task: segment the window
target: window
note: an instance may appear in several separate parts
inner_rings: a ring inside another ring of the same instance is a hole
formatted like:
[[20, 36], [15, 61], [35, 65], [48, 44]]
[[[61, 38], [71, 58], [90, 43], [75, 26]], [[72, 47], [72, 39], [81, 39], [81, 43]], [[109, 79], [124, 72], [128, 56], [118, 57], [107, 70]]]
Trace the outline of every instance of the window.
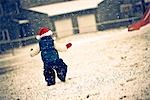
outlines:
[[3, 35], [1, 30], [0, 32], [0, 41], [4, 40], [3, 39]]
[[4, 40], [5, 41], [10, 40], [10, 37], [7, 29], [3, 30], [0, 32], [0, 40]]
[[121, 13], [130, 12], [132, 9], [132, 4], [124, 4], [120, 6], [120, 11]]
[[3, 15], [3, 9], [1, 3], [0, 6], [0, 16]]
[[18, 3], [15, 3], [16, 7], [16, 11], [18, 15], [19, 14], [19, 10]]

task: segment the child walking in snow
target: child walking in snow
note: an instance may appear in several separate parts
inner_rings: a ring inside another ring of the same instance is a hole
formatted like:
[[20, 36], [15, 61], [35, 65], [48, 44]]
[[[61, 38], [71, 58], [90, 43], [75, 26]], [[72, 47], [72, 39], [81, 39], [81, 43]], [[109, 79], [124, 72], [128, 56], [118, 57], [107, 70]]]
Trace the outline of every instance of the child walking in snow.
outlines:
[[36, 55], [41, 51], [41, 56], [44, 66], [44, 71], [43, 73], [45, 77], [45, 81], [47, 82], [47, 86], [54, 85], [55, 83], [55, 71], [56, 71], [58, 79], [59, 78], [62, 82], [66, 82], [65, 81], [67, 70], [67, 66], [61, 58], [59, 58], [59, 55], [57, 50], [63, 51], [66, 50], [72, 46], [72, 44], [70, 43], [66, 44], [63, 49], [58, 46], [54, 41], [52, 37], [52, 31], [45, 27], [44, 27], [40, 29], [36, 38], [39, 40], [39, 49], [31, 49], [31, 54], [30, 52], [31, 57], [35, 56]]

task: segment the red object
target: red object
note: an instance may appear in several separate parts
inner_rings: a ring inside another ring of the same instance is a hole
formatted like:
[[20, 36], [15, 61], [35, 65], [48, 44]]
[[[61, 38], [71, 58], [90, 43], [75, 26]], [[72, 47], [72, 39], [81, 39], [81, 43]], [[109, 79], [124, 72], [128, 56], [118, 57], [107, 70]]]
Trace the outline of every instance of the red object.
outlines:
[[40, 36], [45, 33], [49, 31], [50, 30], [46, 27], [41, 27], [43, 28], [40, 28], [37, 34], [37, 35], [41, 35]]
[[72, 45], [73, 44], [70, 43], [66, 44], [67, 49], [71, 47]]
[[145, 12], [142, 18], [140, 19], [142, 20], [137, 21], [139, 22], [134, 23], [128, 27], [128, 31], [131, 31], [138, 30], [143, 26], [148, 25], [146, 24], [150, 23], [150, 5]]

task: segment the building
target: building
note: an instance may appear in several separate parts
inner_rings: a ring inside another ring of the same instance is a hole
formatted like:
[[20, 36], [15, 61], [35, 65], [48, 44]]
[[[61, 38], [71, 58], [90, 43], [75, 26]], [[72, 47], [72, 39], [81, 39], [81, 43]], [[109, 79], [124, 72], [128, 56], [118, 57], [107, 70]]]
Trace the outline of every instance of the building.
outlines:
[[47, 5], [36, 7], [30, 8], [30, 10], [39, 12], [43, 13], [48, 14], [49, 17], [52, 24], [51, 30], [55, 32], [58, 38], [65, 37], [74, 34], [81, 33], [92, 32], [97, 31], [96, 23], [96, 13], [97, 5], [103, 0], [85, 0], [87, 1], [81, 0], [76, 0], [78, 1], [73, 1], [60, 3]]
[[[11, 48], [18, 47], [20, 46], [29, 44], [35, 42], [35, 41], [33, 38], [32, 40], [30, 39], [26, 41], [26, 39], [23, 40], [25, 41], [20, 41], [16, 39], [21, 39], [26, 38], [30, 36], [32, 36], [37, 33], [36, 32], [40, 26], [50, 26], [49, 22], [49, 19], [47, 14], [40, 13], [38, 12], [34, 12], [29, 10], [23, 9], [21, 5], [20, 4], [20, 0], [0, 0], [0, 52], [4, 51]], [[48, 20], [42, 20], [44, 19], [48, 19]]]
[[[78, 1], [73, 1], [47, 5], [34, 7], [30, 8], [30, 10], [39, 12], [43, 13], [48, 14], [51, 24], [52, 22], [52, 26], [51, 28], [56, 34], [58, 38], [64, 37], [67, 36], [74, 34], [81, 33], [92, 32], [107, 29], [123, 26], [127, 26], [131, 24], [140, 19], [140, 18], [143, 14], [142, 4], [141, 1], [137, 0], [85, 0], [87, 1], [81, 0], [76, 0]], [[147, 7], [149, 3], [149, 0], [145, 0], [146, 4]]]
[[[123, 26], [127, 26], [131, 24], [140, 19], [143, 14], [142, 2], [138, 0], [104, 0], [104, 1], [98, 4], [97, 13], [97, 17], [96, 15], [97, 19], [96, 17], [98, 23], [99, 23], [97, 27], [98, 27], [98, 30], [102, 30], [112, 28]], [[149, 0], [145, 0], [146, 5], [147, 7], [150, 3], [150, 1]]]

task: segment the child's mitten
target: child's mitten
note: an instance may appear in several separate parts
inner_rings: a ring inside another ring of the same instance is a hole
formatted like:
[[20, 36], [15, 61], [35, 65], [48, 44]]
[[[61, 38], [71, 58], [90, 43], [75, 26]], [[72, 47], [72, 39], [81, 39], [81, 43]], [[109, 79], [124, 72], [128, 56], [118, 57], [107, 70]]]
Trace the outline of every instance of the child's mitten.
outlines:
[[67, 43], [66, 45], [67, 49], [71, 47], [72, 45], [72, 43]]

